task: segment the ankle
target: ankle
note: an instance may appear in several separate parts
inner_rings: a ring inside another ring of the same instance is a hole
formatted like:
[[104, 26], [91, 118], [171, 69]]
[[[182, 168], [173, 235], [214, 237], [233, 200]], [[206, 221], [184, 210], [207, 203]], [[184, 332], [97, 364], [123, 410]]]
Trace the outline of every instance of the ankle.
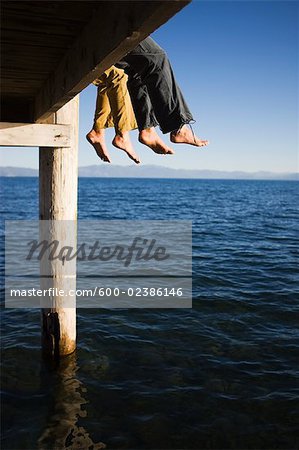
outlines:
[[151, 128], [145, 128], [140, 131], [140, 135], [142, 134], [146, 135], [151, 134], [154, 132], [155, 132], [155, 128], [153, 127], [149, 127]]
[[186, 132], [186, 124], [181, 124], [181, 126], [177, 129], [172, 131], [171, 134], [175, 136], [175, 135], [182, 134], [185, 130]]

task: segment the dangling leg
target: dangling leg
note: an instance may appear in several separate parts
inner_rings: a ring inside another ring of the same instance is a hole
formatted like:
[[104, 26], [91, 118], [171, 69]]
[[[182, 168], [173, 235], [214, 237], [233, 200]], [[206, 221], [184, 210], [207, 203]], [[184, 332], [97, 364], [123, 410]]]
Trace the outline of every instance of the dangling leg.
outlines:
[[151, 62], [155, 65], [155, 70], [151, 69], [145, 79], [145, 81], [155, 112], [157, 108], [157, 116], [163, 133], [171, 132], [170, 137], [171, 142], [178, 143], [188, 144], [199, 147], [206, 146], [209, 142], [206, 140], [202, 140], [195, 135], [192, 130], [186, 124], [192, 122], [193, 118], [180, 89], [176, 82], [170, 63], [164, 51], [156, 56], [156, 60]]
[[86, 138], [90, 144], [94, 147], [95, 151], [102, 161], [107, 162], [111, 162], [108, 150], [106, 146], [105, 139], [105, 128], [113, 126], [113, 122], [108, 98], [107, 93], [107, 89], [104, 81], [106, 77], [104, 73], [98, 80], [98, 87], [96, 104], [96, 108], [93, 127], [90, 132], [86, 136]]
[[137, 125], [129, 94], [127, 87], [127, 77], [123, 70], [117, 68], [113, 66], [109, 69], [108, 86], [107, 92], [116, 133], [112, 143], [115, 147], [126, 152], [130, 159], [132, 159], [135, 163], [139, 164], [140, 160], [138, 156], [135, 152], [132, 145], [129, 134], [129, 131], [137, 128]]
[[170, 147], [165, 144], [156, 132], [155, 127], [158, 123], [154, 113], [152, 107], [146, 86], [144, 86], [139, 76], [129, 76], [127, 85], [129, 90], [139, 130], [139, 142], [149, 147], [157, 154], [173, 154], [174, 152]]
[[177, 143], [184, 143], [199, 146], [205, 145], [209, 142], [201, 140], [195, 136], [185, 125], [194, 120], [180, 89], [176, 82], [171, 65], [165, 52], [154, 40], [149, 37], [143, 41], [131, 52], [122, 60], [128, 65], [132, 75], [140, 77], [142, 85], [146, 86], [149, 98], [156, 117], [163, 133], [171, 132], [171, 141]]

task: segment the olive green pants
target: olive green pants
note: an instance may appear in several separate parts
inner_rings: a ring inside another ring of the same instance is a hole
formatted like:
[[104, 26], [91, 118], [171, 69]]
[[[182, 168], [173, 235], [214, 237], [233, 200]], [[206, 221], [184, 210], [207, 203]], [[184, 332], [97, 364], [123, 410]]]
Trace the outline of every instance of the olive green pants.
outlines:
[[124, 71], [113, 66], [107, 70], [97, 79], [93, 83], [98, 86], [96, 106], [93, 129], [98, 132], [99, 130], [110, 127], [115, 127], [116, 134], [138, 128], [132, 106], [130, 96], [127, 87], [127, 76]]

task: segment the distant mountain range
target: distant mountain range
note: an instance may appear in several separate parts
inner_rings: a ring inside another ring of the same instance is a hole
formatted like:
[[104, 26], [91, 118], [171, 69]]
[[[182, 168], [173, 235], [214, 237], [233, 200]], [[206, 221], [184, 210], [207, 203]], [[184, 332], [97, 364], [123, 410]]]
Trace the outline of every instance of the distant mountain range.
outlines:
[[[182, 178], [205, 179], [226, 179], [279, 180], [295, 180], [299, 181], [299, 173], [278, 173], [262, 171], [256, 172], [230, 171], [204, 170], [189, 170], [168, 168], [163, 166], [149, 165], [143, 165], [139, 166], [133, 165], [129, 166], [109, 165], [98, 164], [79, 168], [79, 177], [86, 177], [119, 178]], [[16, 177], [20, 176], [27, 177], [33, 177], [38, 176], [38, 170], [29, 168], [13, 167], [0, 167], [0, 176], [5, 177]]]

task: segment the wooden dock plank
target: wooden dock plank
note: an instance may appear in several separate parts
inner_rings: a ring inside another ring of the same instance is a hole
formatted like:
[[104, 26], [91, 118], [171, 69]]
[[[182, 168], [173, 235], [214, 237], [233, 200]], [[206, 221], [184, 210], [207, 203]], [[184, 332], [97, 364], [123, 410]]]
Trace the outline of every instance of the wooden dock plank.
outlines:
[[57, 124], [53, 125], [47, 124], [40, 124], [8, 123], [0, 122], [0, 146], [14, 146], [47, 147], [70, 147], [70, 125], [64, 125]]

